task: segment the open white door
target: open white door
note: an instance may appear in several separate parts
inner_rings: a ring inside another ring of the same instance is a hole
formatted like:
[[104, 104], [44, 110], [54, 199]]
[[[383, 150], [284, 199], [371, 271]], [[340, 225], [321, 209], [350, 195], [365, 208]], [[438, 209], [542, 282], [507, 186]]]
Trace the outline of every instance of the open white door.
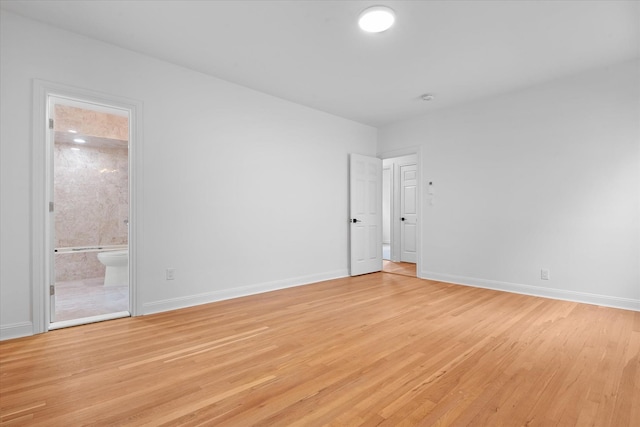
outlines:
[[350, 154], [350, 272], [351, 276], [361, 275], [382, 270], [382, 159], [355, 154]]
[[417, 234], [417, 169], [416, 165], [402, 165], [400, 168], [400, 178], [401, 194], [400, 201], [401, 207], [400, 211], [401, 219], [401, 262], [416, 263], [417, 255], [416, 257], [417, 244], [416, 240]]

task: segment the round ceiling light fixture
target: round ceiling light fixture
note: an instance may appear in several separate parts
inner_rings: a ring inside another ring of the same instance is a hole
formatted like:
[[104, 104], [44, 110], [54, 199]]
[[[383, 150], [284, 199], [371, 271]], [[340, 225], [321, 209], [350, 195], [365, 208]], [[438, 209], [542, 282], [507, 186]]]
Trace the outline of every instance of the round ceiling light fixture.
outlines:
[[420, 96], [423, 101], [430, 101], [434, 99], [434, 95], [430, 94], [424, 94]]
[[382, 32], [390, 28], [395, 23], [395, 13], [391, 8], [384, 6], [374, 6], [368, 8], [361, 12], [358, 20], [358, 24], [361, 29], [367, 32], [376, 33]]

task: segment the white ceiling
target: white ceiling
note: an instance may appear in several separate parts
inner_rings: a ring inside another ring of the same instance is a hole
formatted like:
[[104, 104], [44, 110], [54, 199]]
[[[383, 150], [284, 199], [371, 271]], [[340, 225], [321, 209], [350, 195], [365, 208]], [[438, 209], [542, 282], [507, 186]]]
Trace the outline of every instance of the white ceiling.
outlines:
[[[388, 1], [258, 1], [23, 1], [1, 0], [2, 8], [62, 28], [177, 64], [304, 105], [370, 125], [379, 126], [448, 106], [511, 90], [596, 67], [640, 57], [640, 1]], [[357, 28], [357, 15], [367, 6], [385, 4], [396, 10], [397, 24], [383, 34], [366, 34]], [[422, 93], [434, 93], [435, 100], [426, 102], [419, 100]]]

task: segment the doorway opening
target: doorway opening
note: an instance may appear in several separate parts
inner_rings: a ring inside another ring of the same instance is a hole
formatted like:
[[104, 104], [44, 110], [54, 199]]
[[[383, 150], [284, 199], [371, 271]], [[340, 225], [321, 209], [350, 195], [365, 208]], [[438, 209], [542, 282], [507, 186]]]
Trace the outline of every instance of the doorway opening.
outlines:
[[399, 157], [387, 158], [383, 160], [382, 209], [383, 249], [383, 271], [392, 273], [416, 276], [417, 255], [418, 185], [417, 154], [412, 154]]
[[49, 330], [121, 317], [130, 316], [129, 249], [130, 186], [129, 169], [130, 111], [118, 107], [61, 96], [48, 95], [48, 147], [50, 171], [47, 177], [49, 198], [49, 248], [48, 253], [49, 279]]

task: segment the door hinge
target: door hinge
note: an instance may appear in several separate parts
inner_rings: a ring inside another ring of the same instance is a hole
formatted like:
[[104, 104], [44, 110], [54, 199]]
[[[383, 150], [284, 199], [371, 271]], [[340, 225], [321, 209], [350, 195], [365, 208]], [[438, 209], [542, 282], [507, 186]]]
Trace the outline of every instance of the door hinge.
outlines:
[[55, 294], [55, 287], [54, 285], [50, 285], [49, 292], [50, 290], [50, 296], [56, 295]]
[[54, 210], [54, 202], [49, 202], [49, 212], [53, 212]]
[[49, 121], [49, 129], [54, 129], [54, 119], [50, 118]]

